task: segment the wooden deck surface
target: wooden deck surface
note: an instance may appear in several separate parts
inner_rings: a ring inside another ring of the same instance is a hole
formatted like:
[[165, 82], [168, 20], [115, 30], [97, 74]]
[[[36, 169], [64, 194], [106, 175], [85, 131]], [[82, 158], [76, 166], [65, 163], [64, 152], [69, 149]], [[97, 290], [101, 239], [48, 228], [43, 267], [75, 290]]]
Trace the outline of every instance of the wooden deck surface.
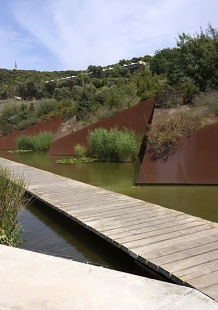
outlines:
[[212, 222], [180, 212], [109, 191], [79, 182], [38, 169], [0, 158], [0, 164], [23, 175], [29, 180], [28, 191], [35, 196], [55, 209], [64, 214], [126, 252], [137, 260], [171, 279], [175, 282], [193, 287], [218, 301], [218, 223]]

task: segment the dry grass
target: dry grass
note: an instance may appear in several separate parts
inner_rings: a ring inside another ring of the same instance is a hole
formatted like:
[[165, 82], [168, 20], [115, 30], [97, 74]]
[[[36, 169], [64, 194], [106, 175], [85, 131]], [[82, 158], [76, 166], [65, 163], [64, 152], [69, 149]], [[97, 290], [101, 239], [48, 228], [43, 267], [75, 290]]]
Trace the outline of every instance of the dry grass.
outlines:
[[218, 122], [218, 115], [217, 111], [216, 106], [218, 106], [218, 97], [216, 94], [217, 102], [214, 101], [214, 96], [208, 94], [207, 100], [203, 101], [206, 95], [204, 93], [204, 98], [200, 97], [197, 102], [200, 100], [201, 104], [194, 106], [180, 106], [182, 107], [172, 109], [156, 110], [154, 116], [152, 124], [149, 131], [147, 135], [149, 148], [152, 155], [153, 159], [160, 158], [165, 159], [171, 154], [175, 152], [176, 141], [185, 134], [205, 126]]

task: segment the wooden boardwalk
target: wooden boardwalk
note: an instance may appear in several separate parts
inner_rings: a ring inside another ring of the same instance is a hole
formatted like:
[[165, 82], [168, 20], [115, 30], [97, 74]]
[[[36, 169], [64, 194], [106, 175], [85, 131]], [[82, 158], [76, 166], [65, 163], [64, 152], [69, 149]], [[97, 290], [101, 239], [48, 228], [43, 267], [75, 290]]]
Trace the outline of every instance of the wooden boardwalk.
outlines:
[[30, 193], [72, 219], [129, 254], [137, 260], [178, 283], [193, 287], [218, 301], [218, 224], [173, 210], [126, 196], [102, 189], [31, 167], [0, 158], [0, 164], [25, 176], [29, 182], [28, 189]]

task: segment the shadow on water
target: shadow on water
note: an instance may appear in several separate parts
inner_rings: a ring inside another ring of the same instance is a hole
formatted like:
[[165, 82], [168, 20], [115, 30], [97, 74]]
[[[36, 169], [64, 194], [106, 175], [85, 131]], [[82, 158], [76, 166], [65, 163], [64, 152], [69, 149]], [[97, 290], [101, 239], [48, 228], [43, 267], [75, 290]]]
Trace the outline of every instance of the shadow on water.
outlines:
[[148, 269], [140, 265], [132, 258], [127, 254], [112, 245], [63, 215], [52, 209], [45, 204], [37, 200], [31, 204], [28, 209], [23, 211], [20, 217], [20, 222], [24, 230], [23, 234], [24, 244], [20, 247], [25, 249], [48, 254], [62, 256], [73, 259], [78, 262], [87, 263], [92, 263], [112, 269], [156, 279], [163, 280], [161, 276], [155, 274]]

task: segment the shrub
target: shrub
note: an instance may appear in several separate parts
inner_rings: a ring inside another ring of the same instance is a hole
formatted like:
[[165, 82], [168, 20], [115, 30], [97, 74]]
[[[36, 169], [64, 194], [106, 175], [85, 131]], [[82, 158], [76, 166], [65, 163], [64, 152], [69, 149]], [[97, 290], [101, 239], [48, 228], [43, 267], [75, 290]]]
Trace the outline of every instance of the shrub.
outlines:
[[186, 104], [192, 104], [194, 98], [199, 92], [199, 90], [195, 84], [192, 80], [187, 80], [189, 81], [184, 82], [181, 87], [182, 87], [182, 95], [183, 103]]
[[181, 90], [175, 87], [170, 86], [167, 81], [163, 80], [165, 81], [161, 81], [159, 90], [156, 93], [156, 94], [155, 98], [158, 105], [162, 108], [170, 108], [177, 107], [183, 104], [182, 96], [181, 94]]
[[178, 138], [189, 132], [201, 127], [202, 123], [202, 111], [198, 110], [194, 111], [193, 109], [188, 111], [178, 112], [161, 120], [157, 122], [152, 123], [149, 130], [147, 135], [150, 149], [154, 156], [161, 157], [167, 156], [175, 150], [175, 145]]
[[56, 107], [59, 111], [60, 110], [67, 107], [68, 108], [72, 108], [73, 104], [72, 100], [68, 98], [66, 98], [61, 100], [57, 103]]
[[38, 119], [35, 117], [31, 117], [26, 119], [22, 121], [20, 121], [17, 125], [17, 129], [21, 130], [25, 129], [30, 126], [38, 123]]
[[88, 154], [88, 150], [83, 146], [79, 144], [76, 144], [75, 149], [75, 154], [80, 157], [86, 157]]
[[207, 107], [210, 113], [214, 113], [217, 117], [218, 115], [218, 92], [216, 91], [210, 91], [203, 93], [203, 92], [199, 94], [199, 95], [194, 98], [194, 105], [198, 107], [203, 107], [201, 106]]
[[103, 128], [99, 128], [89, 133], [88, 139], [93, 155], [101, 160], [105, 161], [109, 161], [124, 162], [134, 160], [138, 157], [140, 143], [140, 139], [134, 132], [126, 130], [120, 131], [116, 128], [114, 128], [109, 131]]
[[[28, 205], [28, 200], [26, 196], [25, 197], [26, 185], [27, 185], [25, 180], [22, 176], [13, 174], [6, 168], [0, 167], [0, 244], [17, 247], [22, 243], [22, 239], [21, 234], [22, 230], [17, 221], [17, 217], [21, 210]], [[13, 182], [16, 178], [16, 183]]]
[[30, 136], [24, 135], [22, 135], [16, 139], [17, 149], [20, 150], [24, 150], [43, 151], [47, 151], [49, 148], [54, 138], [54, 134], [50, 132], [41, 132], [37, 135]]
[[41, 118], [40, 117], [49, 113], [55, 110], [56, 108], [57, 101], [54, 99], [43, 99], [41, 100], [40, 100], [36, 106], [36, 113], [37, 117]]
[[4, 106], [2, 110], [2, 119], [3, 117], [6, 121], [7, 120], [11, 117], [15, 115], [18, 115], [20, 113], [21, 109], [21, 105], [17, 103], [11, 103], [13, 102], [9, 103], [5, 105]]
[[61, 88], [55, 88], [54, 91], [53, 96], [56, 100], [61, 101], [59, 100], [63, 100], [67, 98], [70, 98], [72, 95], [71, 91], [69, 87], [63, 87]]
[[59, 116], [63, 116], [63, 121], [66, 121], [74, 116], [72, 115], [75, 115], [75, 111], [76, 111], [74, 107], [63, 107], [59, 110], [55, 110], [47, 114], [42, 116], [41, 119], [43, 121], [48, 120], [55, 117]]
[[5, 120], [1, 118], [0, 119], [0, 135], [4, 136], [10, 133], [14, 132], [14, 127]]

